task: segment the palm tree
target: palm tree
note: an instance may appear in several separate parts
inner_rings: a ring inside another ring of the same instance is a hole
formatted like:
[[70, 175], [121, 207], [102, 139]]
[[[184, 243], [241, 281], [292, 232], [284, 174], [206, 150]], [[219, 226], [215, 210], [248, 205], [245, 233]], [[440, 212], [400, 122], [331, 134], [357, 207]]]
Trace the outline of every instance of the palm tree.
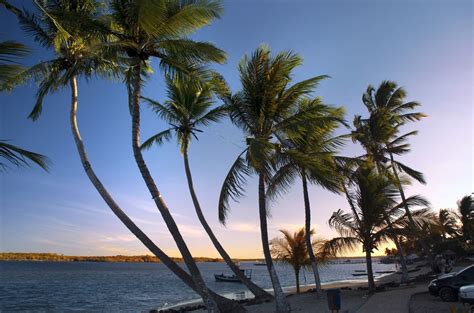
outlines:
[[[410, 151], [407, 141], [408, 137], [416, 135], [418, 131], [413, 131], [399, 136], [400, 127], [411, 121], [418, 121], [427, 115], [417, 112], [406, 112], [421, 105], [416, 101], [404, 102], [407, 94], [403, 87], [398, 87], [396, 83], [391, 81], [383, 81], [376, 91], [372, 86], [368, 87], [362, 98], [363, 101], [370, 114], [369, 119], [363, 120], [360, 116], [356, 116], [354, 123], [356, 130], [354, 134], [354, 138], [360, 141], [377, 164], [380, 169], [384, 169], [384, 164], [390, 162], [390, 167], [397, 185], [403, 202], [406, 198], [398, 171], [405, 173], [420, 182], [425, 183], [423, 174], [399, 162], [395, 161], [394, 154], [399, 155], [404, 154]], [[407, 206], [405, 206], [405, 212], [411, 224], [411, 229], [416, 230], [416, 224], [413, 219], [412, 215]], [[422, 247], [426, 254], [430, 257], [431, 253], [429, 248], [423, 240], [421, 240]]]
[[227, 114], [225, 106], [219, 106], [213, 109], [209, 109], [213, 104], [213, 90], [216, 86], [210, 81], [205, 81], [201, 83], [197, 83], [195, 79], [188, 76], [173, 78], [166, 76], [166, 82], [169, 99], [162, 104], [155, 100], [144, 98], [158, 115], [170, 125], [169, 128], [154, 135], [147, 140], [141, 145], [141, 149], [148, 149], [154, 144], [160, 145], [174, 137], [178, 140], [183, 155], [185, 171], [191, 196], [195, 210], [199, 220], [212, 242], [214, 246], [229, 267], [234, 273], [249, 289], [258, 299], [272, 298], [272, 296], [261, 288], [256, 285], [242, 273], [238, 266], [234, 263], [217, 238], [206, 220], [201, 208], [194, 186], [189, 161], [188, 151], [192, 137], [198, 138], [196, 134], [203, 131], [198, 128], [206, 126], [214, 122], [217, 122]]
[[[18, 64], [17, 59], [27, 54], [29, 50], [23, 44], [12, 41], [4, 41], [0, 43], [0, 91], [8, 88], [8, 82], [25, 69], [22, 66]], [[0, 169], [4, 170], [8, 167], [7, 163], [16, 166], [28, 166], [28, 160], [36, 164], [47, 171], [48, 167], [48, 159], [43, 155], [29, 151], [13, 145], [4, 140], [0, 140]]]
[[[282, 264], [291, 266], [294, 270], [296, 282], [297, 293], [300, 293], [300, 287], [299, 274], [302, 268], [311, 268], [311, 264], [312, 262], [309, 256], [306, 241], [305, 227], [292, 234], [286, 230], [279, 230], [283, 234], [283, 238], [276, 238], [270, 241], [271, 253], [274, 259]], [[314, 235], [314, 230], [310, 230], [310, 236]], [[312, 247], [316, 243], [312, 242]]]
[[267, 207], [266, 186], [271, 180], [276, 153], [281, 150], [281, 145], [276, 137], [285, 135], [297, 136], [303, 126], [326, 118], [319, 115], [320, 108], [317, 104], [308, 106], [306, 110], [298, 111], [298, 103], [304, 98], [308, 97], [318, 83], [324, 76], [315, 77], [290, 85], [292, 81], [291, 76], [293, 70], [302, 63], [302, 59], [290, 51], [284, 51], [272, 57], [269, 48], [262, 46], [255, 50], [250, 57], [245, 56], [239, 65], [240, 78], [242, 85], [242, 90], [231, 96], [225, 97], [230, 113], [230, 117], [233, 123], [245, 132], [247, 148], [240, 153], [230, 169], [223, 183], [219, 199], [219, 219], [224, 225], [229, 212], [229, 203], [230, 199], [236, 200], [244, 194], [244, 186], [248, 176], [255, 173], [258, 177], [258, 186], [259, 208], [261, 238], [264, 255], [268, 271], [272, 282], [276, 303], [276, 312], [286, 312], [290, 310], [275, 270], [270, 251], [268, 237], [267, 220], [268, 212]]
[[288, 138], [280, 138], [284, 148], [281, 159], [281, 164], [278, 165], [277, 171], [272, 178], [267, 191], [267, 196], [271, 199], [277, 195], [287, 191], [296, 177], [300, 178], [302, 183], [305, 215], [305, 225], [306, 243], [315, 280], [317, 293], [321, 291], [321, 281], [319, 275], [318, 265], [316, 257], [314, 253], [311, 238], [311, 209], [308, 188], [308, 181], [314, 184], [317, 184], [333, 192], [339, 191], [339, 184], [334, 170], [333, 161], [337, 148], [342, 144], [341, 137], [335, 137], [333, 133], [340, 123], [343, 123], [344, 110], [341, 108], [332, 108], [321, 103], [318, 103], [318, 99], [311, 101], [305, 98], [300, 104], [300, 110], [305, 110], [308, 105], [318, 105], [320, 109], [320, 115], [327, 118], [321, 119], [320, 123], [313, 123], [303, 130], [298, 137]]
[[[58, 2], [47, 7], [39, 7], [45, 15], [38, 19], [36, 15], [18, 9], [7, 2], [1, 0], [1, 4], [17, 16], [20, 23], [27, 32], [32, 33], [36, 41], [48, 48], [55, 48], [56, 59], [38, 64], [22, 72], [14, 78], [12, 83], [19, 83], [31, 77], [40, 81], [36, 104], [29, 117], [35, 120], [39, 117], [42, 111], [42, 100], [46, 94], [61, 87], [69, 85], [72, 93], [70, 120], [71, 129], [83, 167], [91, 182], [112, 211], [131, 232], [176, 275], [191, 288], [199, 294], [201, 288], [196, 285], [191, 276], [179, 266], [157, 246], [150, 239], [147, 235], [140, 230], [115, 201], [97, 176], [88, 157], [83, 141], [80, 134], [76, 117], [78, 101], [77, 76], [83, 76], [87, 77], [97, 74], [105, 74], [109, 71], [115, 71], [115, 64], [107, 60], [103, 54], [109, 51], [101, 49], [95, 42], [96, 38], [85, 38], [81, 29], [76, 25], [71, 25], [66, 29], [61, 26], [65, 19], [70, 22], [76, 20], [91, 26], [102, 25], [96, 21], [88, 20], [95, 7], [95, 2], [86, 0], [82, 1], [66, 1]], [[232, 308], [234, 304], [230, 305], [228, 300], [212, 292], [213, 297]], [[66, 43], [62, 43], [58, 38], [65, 38]], [[88, 31], [94, 28], [88, 27]]]
[[471, 194], [462, 198], [462, 199], [458, 201], [458, 214], [462, 225], [461, 230], [464, 240], [472, 242], [474, 239], [474, 201]]
[[226, 303], [219, 303], [210, 293], [176, 223], [173, 218], [144, 160], [140, 146], [140, 100], [143, 81], [143, 71], [148, 65], [148, 59], [154, 57], [159, 60], [161, 69], [167, 72], [188, 72], [193, 70], [197, 64], [209, 62], [222, 62], [226, 59], [224, 52], [209, 43], [190, 40], [186, 36], [203, 26], [207, 25], [215, 18], [219, 17], [221, 10], [220, 2], [207, 0], [173, 1], [158, 0], [152, 1], [114, 0], [110, 3], [111, 13], [115, 27], [112, 33], [117, 40], [112, 45], [124, 55], [129, 57], [130, 68], [126, 83], [129, 94], [129, 102], [132, 118], [132, 149], [136, 163], [149, 192], [175, 241], [195, 284], [199, 288], [199, 293], [209, 310], [227, 310]]
[[375, 292], [375, 286], [373, 274], [371, 257], [373, 250], [377, 248], [380, 244], [390, 239], [390, 233], [393, 231], [387, 227], [386, 216], [388, 212], [394, 214], [395, 199], [397, 195], [397, 189], [391, 182], [384, 177], [379, 175], [374, 169], [374, 165], [367, 163], [356, 170], [354, 174], [353, 181], [355, 186], [353, 191], [350, 195], [353, 207], [351, 213], [345, 213], [341, 210], [334, 212], [329, 221], [329, 225], [337, 231], [340, 236], [327, 241], [324, 246], [324, 250], [326, 254], [335, 255], [346, 250], [354, 250], [361, 244], [366, 256], [369, 292]]

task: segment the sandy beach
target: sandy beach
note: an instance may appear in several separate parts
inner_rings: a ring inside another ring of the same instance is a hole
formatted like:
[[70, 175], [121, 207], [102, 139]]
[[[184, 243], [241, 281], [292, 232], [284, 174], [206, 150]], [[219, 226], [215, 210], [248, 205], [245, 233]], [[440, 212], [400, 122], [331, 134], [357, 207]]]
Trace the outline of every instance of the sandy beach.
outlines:
[[[370, 297], [367, 293], [367, 281], [358, 281], [347, 280], [342, 281], [323, 283], [323, 290], [336, 288], [341, 289], [341, 293], [342, 305], [341, 312], [356, 312], [364, 306]], [[296, 287], [284, 288], [289, 303], [293, 312], [329, 312], [326, 293], [324, 291], [319, 297], [314, 293], [314, 284], [302, 286], [300, 294], [296, 294]], [[415, 285], [412, 283], [406, 286], [395, 287], [400, 281], [401, 275], [394, 273], [381, 276], [376, 279], [376, 286], [385, 290], [396, 290], [409, 288], [411, 291]], [[190, 312], [203, 313], [208, 311], [195, 308], [203, 302], [197, 300], [166, 308], [174, 310], [169, 312]], [[270, 313], [274, 312], [274, 302], [266, 302], [266, 303], [246, 305], [247, 311], [251, 313]], [[410, 273], [410, 279], [414, 279], [428, 274], [430, 270], [429, 267], [418, 264], [409, 265], [409, 270], [419, 269], [418, 271]]]

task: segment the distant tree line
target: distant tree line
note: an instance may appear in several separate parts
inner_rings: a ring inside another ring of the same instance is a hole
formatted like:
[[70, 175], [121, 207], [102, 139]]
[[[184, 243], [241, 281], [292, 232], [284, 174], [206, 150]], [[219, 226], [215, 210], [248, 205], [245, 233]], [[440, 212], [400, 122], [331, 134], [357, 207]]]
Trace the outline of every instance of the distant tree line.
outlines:
[[[0, 253], [0, 261], [47, 261], [70, 262], [119, 262], [142, 263], [160, 263], [160, 261], [157, 257], [149, 255], [127, 256], [123, 255], [107, 256], [70, 256], [53, 253]], [[221, 262], [224, 260], [217, 258], [197, 257], [193, 259], [197, 262]], [[181, 262], [182, 258], [171, 258], [176, 262]]]

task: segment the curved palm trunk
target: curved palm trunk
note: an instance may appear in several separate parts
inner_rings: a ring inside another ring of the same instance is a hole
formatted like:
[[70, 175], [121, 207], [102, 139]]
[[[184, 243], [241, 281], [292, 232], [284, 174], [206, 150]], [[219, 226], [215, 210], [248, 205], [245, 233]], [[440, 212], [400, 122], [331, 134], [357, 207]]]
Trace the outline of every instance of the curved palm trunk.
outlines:
[[188, 149], [187, 144], [185, 144], [183, 156], [186, 175], [189, 189], [196, 213], [200, 222], [202, 225], [214, 246], [229, 267], [244, 285], [254, 294], [256, 299], [269, 299], [274, 297], [250, 280], [249, 280], [234, 262], [233, 262], [231, 258], [220, 243], [207, 222], [202, 211], [201, 207], [194, 189], [193, 181], [189, 163], [188, 153]]
[[[415, 231], [418, 230], [417, 224], [415, 222], [406, 202], [406, 199], [404, 191], [399, 178], [398, 173], [395, 166], [394, 158], [392, 153], [390, 153], [390, 157], [392, 169], [394, 175], [397, 183], [397, 187], [399, 191], [406, 214], [409, 220], [410, 224]], [[426, 242], [423, 238], [419, 238], [419, 241], [431, 264], [432, 262], [432, 255], [430, 250], [429, 247]]]
[[276, 313], [286, 313], [290, 312], [290, 308], [280, 284], [272, 259], [269, 245], [267, 223], [267, 212], [266, 208], [265, 187], [265, 177], [263, 173], [259, 173], [259, 178], [258, 192], [259, 200], [259, 214], [260, 220], [261, 236], [263, 251], [267, 267], [273, 287], [276, 305]]
[[307, 180], [305, 172], [303, 168], [302, 173], [302, 177], [303, 189], [305, 212], [305, 238], [307, 249], [311, 262], [311, 264], [315, 280], [316, 289], [317, 293], [321, 293], [321, 282], [318, 268], [317, 259], [314, 253], [312, 244], [311, 239], [311, 212], [309, 196], [308, 191]]
[[[112, 197], [96, 175], [91, 165], [81, 137], [76, 118], [77, 108], [77, 84], [76, 79], [74, 76], [70, 82], [72, 97], [70, 113], [70, 125], [80, 159], [85, 172], [93, 185], [103, 199], [112, 211], [127, 228], [131, 232], [157, 257], [159, 258], [162, 263], [178, 277], [189, 287], [199, 294], [199, 290], [197, 289], [192, 277], [179, 266], [170, 258], [157, 246], [152, 241], [126, 214], [119, 206]], [[214, 296], [222, 307], [228, 307], [227, 312], [233, 312], [234, 303], [229, 303], [228, 299], [213, 293]]]
[[368, 278], [368, 287], [369, 293], [374, 293], [375, 291], [375, 285], [372, 266], [372, 261], [370, 247], [365, 247], [366, 257], [366, 263]]
[[216, 301], [211, 295], [191, 254], [172, 216], [157, 187], [145, 162], [140, 147], [140, 105], [141, 83], [141, 65], [138, 61], [133, 71], [134, 76], [133, 97], [131, 102], [132, 106], [132, 147], [135, 160], [144, 181], [168, 229], [172, 235], [186, 265], [201, 296], [209, 311], [214, 312], [221, 312]]
[[385, 214], [384, 213], [384, 218], [388, 226], [388, 228], [391, 234], [392, 239], [395, 243], [400, 260], [401, 269], [402, 271], [402, 275], [401, 282], [407, 282], [409, 277], [408, 276], [408, 271], [403, 247], [402, 247], [398, 237], [393, 233], [395, 233], [391, 222], [389, 217]]
[[[401, 282], [407, 282], [408, 280], [408, 271], [406, 263], [405, 255], [404, 250], [400, 243], [398, 236], [396, 235], [391, 221], [389, 216], [385, 213], [384, 214], [384, 218], [386, 222], [392, 238], [396, 246], [398, 255], [399, 256], [402, 273]], [[377, 171], [380, 176], [383, 172], [379, 163], [377, 161], [376, 165]]]

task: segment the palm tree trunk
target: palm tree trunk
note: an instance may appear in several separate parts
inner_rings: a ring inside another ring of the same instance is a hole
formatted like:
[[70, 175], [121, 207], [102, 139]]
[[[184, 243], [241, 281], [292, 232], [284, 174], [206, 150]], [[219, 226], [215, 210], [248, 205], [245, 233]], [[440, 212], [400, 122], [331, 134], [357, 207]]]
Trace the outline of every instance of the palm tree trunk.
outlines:
[[296, 287], [296, 291], [299, 295], [300, 291], [300, 285], [299, 274], [299, 270], [295, 270], [297, 269], [293, 270], [295, 271]]
[[276, 305], [276, 313], [286, 313], [290, 312], [290, 308], [280, 284], [278, 276], [275, 269], [271, 255], [268, 238], [267, 219], [266, 201], [265, 192], [265, 175], [260, 172], [259, 177], [258, 193], [259, 199], [259, 211], [261, 234], [262, 246], [266, 264], [273, 287]]
[[316, 289], [317, 293], [321, 293], [321, 282], [318, 268], [317, 259], [315, 255], [313, 250], [313, 246], [311, 240], [311, 210], [309, 196], [308, 191], [307, 180], [305, 170], [303, 169], [301, 174], [302, 178], [303, 188], [304, 201], [305, 211], [305, 238], [307, 249], [311, 262], [311, 264], [315, 280]]
[[404, 250], [402, 246], [398, 237], [394, 235], [394, 239], [393, 239], [397, 248], [397, 251], [399, 251], [398, 256], [399, 254], [401, 269], [402, 273], [401, 282], [404, 283], [408, 282], [409, 278], [408, 274], [408, 270], [405, 255]]
[[[77, 110], [77, 82], [74, 76], [70, 81], [72, 96], [70, 115], [70, 125], [80, 159], [85, 172], [92, 184], [112, 211], [119, 219], [155, 256], [159, 258], [162, 263], [178, 277], [189, 287], [199, 294], [199, 292], [191, 276], [187, 273], [170, 258], [157, 246], [151, 240], [126, 214], [119, 206], [96, 175], [92, 167], [86, 152], [84, 144], [81, 137], [76, 118]], [[221, 305], [229, 304], [227, 299], [216, 294], [213, 294]], [[226, 312], [232, 312], [231, 306]]]
[[[392, 153], [390, 153], [391, 164], [393, 173], [396, 179], [397, 186], [403, 203], [406, 214], [409, 220], [411, 226], [415, 233], [418, 229], [418, 227], [414, 220], [410, 210], [409, 209], [406, 200], [405, 194], [399, 178], [399, 176], [395, 166], [394, 158]], [[424, 239], [420, 238], [419, 237], [419, 241], [431, 264], [432, 259], [432, 255], [428, 245], [427, 244]]]
[[[408, 280], [408, 270], [406, 265], [406, 261], [403, 247], [401, 245], [397, 235], [396, 235], [391, 221], [389, 216], [385, 213], [384, 214], [384, 218], [386, 222], [392, 238], [396, 246], [398, 254], [400, 261], [402, 273], [401, 282], [407, 282]], [[378, 174], [382, 176], [383, 170], [382, 172], [381, 165], [377, 162], [376, 161], [376, 166]]]
[[184, 165], [189, 189], [196, 213], [200, 222], [211, 240], [214, 246], [229, 267], [243, 284], [254, 294], [256, 299], [261, 300], [273, 298], [273, 296], [255, 284], [248, 278], [245, 275], [233, 261], [220, 243], [207, 222], [202, 211], [201, 207], [194, 189], [193, 181], [189, 163], [188, 152], [188, 147], [185, 142], [183, 157], [184, 157]]
[[[400, 260], [401, 267], [402, 273], [401, 281], [404, 282], [408, 281], [408, 270], [406, 265], [406, 261], [404, 256], [403, 249], [397, 236], [393, 235], [392, 238], [397, 248], [397, 252], [399, 256]], [[361, 223], [360, 219], [356, 211], [354, 204], [347, 188], [344, 182], [343, 181], [342, 185], [344, 192], [349, 203], [352, 211], [357, 220], [359, 224]], [[393, 234], [393, 229], [392, 224], [390, 220], [387, 215], [384, 215], [384, 218], [386, 221], [390, 231]]]
[[368, 287], [369, 293], [374, 293], [375, 291], [375, 285], [372, 266], [371, 250], [370, 252], [371, 247], [365, 247], [366, 259], [366, 263], [368, 278]]
[[141, 83], [141, 62], [139, 59], [133, 68], [134, 82], [133, 91], [131, 105], [132, 103], [132, 147], [135, 160], [144, 181], [168, 229], [172, 235], [186, 265], [201, 296], [209, 311], [214, 312], [221, 312], [215, 299], [211, 295], [191, 254], [172, 216], [154, 181], [144, 160], [140, 147], [140, 105]]
[[388, 228], [391, 234], [392, 239], [395, 243], [400, 261], [401, 269], [402, 273], [401, 282], [407, 282], [409, 277], [408, 276], [408, 271], [403, 247], [402, 247], [400, 242], [398, 236], [396, 236], [391, 222], [389, 217], [385, 214], [384, 213], [384, 218], [388, 226]]

